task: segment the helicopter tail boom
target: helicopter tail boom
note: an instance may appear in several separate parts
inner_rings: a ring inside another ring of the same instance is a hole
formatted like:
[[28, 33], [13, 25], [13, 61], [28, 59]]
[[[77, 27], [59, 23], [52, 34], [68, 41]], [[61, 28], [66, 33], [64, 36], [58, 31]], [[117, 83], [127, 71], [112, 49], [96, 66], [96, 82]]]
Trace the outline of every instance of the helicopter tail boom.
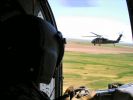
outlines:
[[120, 40], [122, 36], [122, 35], [121, 33], [116, 41], [117, 44]]

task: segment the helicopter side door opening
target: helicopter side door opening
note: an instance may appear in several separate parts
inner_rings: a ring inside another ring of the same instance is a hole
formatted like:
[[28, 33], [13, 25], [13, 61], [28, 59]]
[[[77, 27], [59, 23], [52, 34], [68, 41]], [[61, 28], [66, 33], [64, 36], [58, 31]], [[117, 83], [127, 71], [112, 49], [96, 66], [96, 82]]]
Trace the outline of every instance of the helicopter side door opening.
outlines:
[[[98, 98], [95, 100], [111, 100], [111, 97], [105, 97], [111, 93], [114, 93], [115, 89], [108, 90], [108, 84], [111, 84], [111, 87], [120, 87], [121, 82], [123, 84], [129, 83], [133, 81], [130, 77], [133, 76], [130, 72], [130, 68], [132, 69], [132, 61], [130, 63], [129, 59], [133, 59], [133, 58], [127, 58], [133, 53], [132, 44], [133, 43], [132, 39], [132, 35], [131, 28], [127, 6], [126, 1], [122, 0], [117, 1], [115, 0], [108, 1], [102, 0], [94, 5], [82, 5], [84, 1], [79, 0], [78, 2], [74, 0], [72, 2], [68, 0], [60, 1], [54, 3], [50, 0], [50, 4], [53, 10], [56, 20], [58, 28], [62, 31], [67, 40], [66, 49], [63, 62], [64, 67], [63, 70], [64, 74], [63, 87], [64, 91], [68, 89], [70, 85], [77, 86], [86, 84], [88, 88], [96, 90], [100, 93], [100, 92], [105, 93], [104, 97]], [[103, 45], [102, 46], [94, 46], [92, 45]], [[132, 84], [128, 85], [132, 88]], [[131, 65], [130, 67], [125, 64]], [[116, 99], [120, 100], [120, 97]], [[95, 3], [95, 1], [91, 3]], [[115, 45], [115, 47], [111, 45]], [[101, 33], [103, 34], [96, 34]], [[82, 38], [87, 37], [89, 38]], [[108, 44], [104, 45], [101, 44]], [[119, 84], [114, 84], [117, 83]]]

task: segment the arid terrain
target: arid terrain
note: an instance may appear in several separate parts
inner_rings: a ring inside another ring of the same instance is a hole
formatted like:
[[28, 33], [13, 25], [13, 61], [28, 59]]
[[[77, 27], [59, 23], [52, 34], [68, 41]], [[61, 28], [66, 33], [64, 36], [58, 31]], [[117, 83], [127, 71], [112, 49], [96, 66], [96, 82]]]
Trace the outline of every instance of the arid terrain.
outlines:
[[[63, 70], [64, 77], [63, 84], [63, 90], [64, 90], [71, 85], [76, 86], [84, 85], [88, 87], [88, 88], [97, 89], [106, 88], [108, 83], [112, 82], [116, 82], [118, 81], [123, 83], [124, 82], [131, 82], [133, 81], [132, 76], [133, 76], [132, 72], [131, 68], [132, 70], [133, 63], [131, 59], [133, 58], [132, 53], [133, 55], [133, 45], [121, 44], [116, 44], [115, 46], [112, 44], [102, 44], [101, 46], [97, 45], [95, 46], [92, 44], [87, 42], [73, 41], [68, 41], [65, 47], [64, 63]], [[97, 74], [94, 73], [97, 72]]]
[[83, 52], [87, 53], [98, 54], [102, 53], [107, 54], [111, 53], [112, 54], [127, 53], [133, 53], [133, 47], [129, 46], [131, 47], [127, 46], [119, 46], [118, 48], [118, 45], [114, 46], [111, 44], [109, 45], [111, 46], [106, 46], [106, 44], [100, 46], [98, 45], [95, 46], [91, 44], [86, 45], [88, 44], [80, 44], [76, 43], [72, 42], [74, 43], [68, 43], [66, 44], [65, 51], [73, 51], [77, 52], [75, 51], [79, 52]]

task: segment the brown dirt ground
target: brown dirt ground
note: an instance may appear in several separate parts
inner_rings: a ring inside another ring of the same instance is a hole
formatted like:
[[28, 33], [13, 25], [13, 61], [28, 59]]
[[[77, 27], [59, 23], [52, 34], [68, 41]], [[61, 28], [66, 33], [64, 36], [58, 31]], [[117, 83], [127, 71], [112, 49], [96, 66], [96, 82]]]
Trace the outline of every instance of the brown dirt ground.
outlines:
[[68, 43], [67, 45], [66, 43], [65, 50], [66, 51], [70, 51], [81, 52], [93, 54], [99, 54], [103, 53], [104, 54], [113, 54], [128, 53], [133, 53], [133, 47], [126, 47], [122, 46], [124, 47], [112, 46], [104, 46], [106, 45], [105, 43], [103, 47], [102, 45], [100, 46], [96, 45], [98, 46], [90, 45], [91, 44], [87, 45], [75, 43]]

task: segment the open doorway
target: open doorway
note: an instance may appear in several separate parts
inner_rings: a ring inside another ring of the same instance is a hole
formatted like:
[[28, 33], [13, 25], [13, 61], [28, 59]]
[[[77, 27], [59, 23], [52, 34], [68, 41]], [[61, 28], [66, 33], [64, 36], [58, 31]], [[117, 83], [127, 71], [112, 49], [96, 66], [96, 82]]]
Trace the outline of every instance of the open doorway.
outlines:
[[[83, 0], [72, 0], [74, 1], [68, 0], [61, 0], [55, 1], [49, 0], [49, 2], [54, 13], [58, 29], [62, 32], [67, 41], [64, 58], [63, 61], [63, 74], [64, 78], [63, 83], [63, 87], [64, 91], [69, 85], [79, 86], [84, 85], [92, 89], [103, 89], [107, 88], [108, 84], [111, 83], [115, 82], [124, 83], [128, 83], [133, 82], [133, 61], [132, 63], [133, 55], [133, 45], [131, 27], [130, 23], [128, 10], [126, 0], [112, 0], [108, 1], [104, 0], [96, 0], [89, 2], [87, 0], [81, 1]], [[105, 43], [100, 45], [100, 46], [96, 44], [95, 46], [93, 45], [91, 41], [96, 38], [98, 37], [94, 37], [98, 35], [102, 38], [104, 38], [110, 40], [114, 40], [114, 41], [118, 39], [120, 34], [122, 34], [122, 36], [119, 42], [114, 45], [114, 43]]]

